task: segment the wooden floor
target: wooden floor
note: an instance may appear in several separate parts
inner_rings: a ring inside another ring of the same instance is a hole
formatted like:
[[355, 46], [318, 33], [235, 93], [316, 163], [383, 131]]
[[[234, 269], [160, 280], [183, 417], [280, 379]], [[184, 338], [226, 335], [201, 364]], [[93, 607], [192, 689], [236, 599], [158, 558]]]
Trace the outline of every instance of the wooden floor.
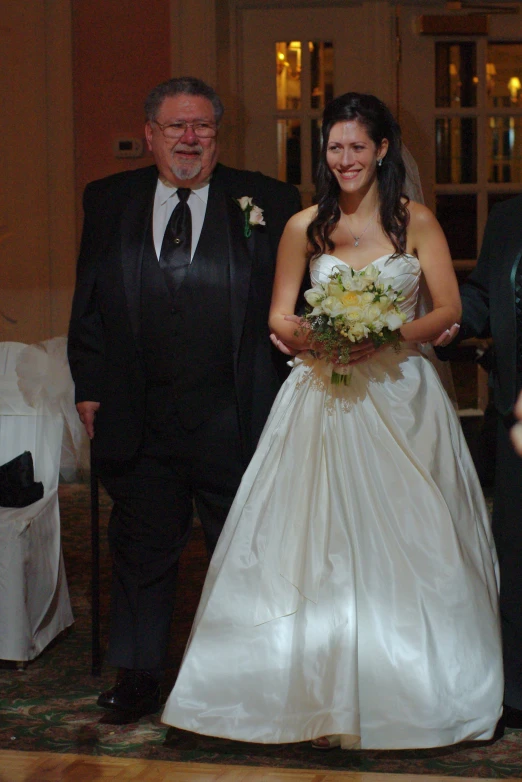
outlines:
[[[7, 751], [0, 751], [0, 782], [208, 782], [295, 782], [465, 782], [470, 778], [432, 775], [388, 774], [292, 769], [283, 769], [220, 765], [200, 763], [182, 763], [159, 761], [151, 761], [101, 756], [85, 756], [66, 754]], [[489, 782], [486, 778], [480, 782]]]

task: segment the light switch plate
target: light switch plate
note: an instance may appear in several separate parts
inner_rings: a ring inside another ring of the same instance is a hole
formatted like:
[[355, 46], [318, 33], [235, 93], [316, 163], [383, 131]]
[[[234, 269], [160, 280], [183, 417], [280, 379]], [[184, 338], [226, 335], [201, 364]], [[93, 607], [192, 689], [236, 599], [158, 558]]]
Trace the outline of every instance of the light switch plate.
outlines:
[[114, 140], [113, 143], [113, 150], [115, 157], [122, 158], [137, 158], [142, 156], [143, 152], [143, 143], [142, 139], [127, 137], [122, 137]]

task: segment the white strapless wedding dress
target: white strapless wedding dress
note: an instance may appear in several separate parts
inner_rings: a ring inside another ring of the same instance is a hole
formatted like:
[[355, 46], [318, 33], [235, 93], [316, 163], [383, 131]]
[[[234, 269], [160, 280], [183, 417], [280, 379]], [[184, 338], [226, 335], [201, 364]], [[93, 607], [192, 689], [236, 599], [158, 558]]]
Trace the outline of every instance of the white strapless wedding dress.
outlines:
[[[302, 353], [276, 399], [255, 454], [245, 474], [214, 555], [179, 676], [165, 707], [163, 722], [191, 731], [252, 742], [271, 743], [297, 742], [329, 734], [343, 734], [343, 747], [404, 748], [444, 746], [467, 739], [490, 739], [502, 709], [503, 682], [497, 600], [496, 556], [482, 493], [457, 416], [432, 365], [412, 343], [395, 352], [392, 348], [377, 353], [371, 361], [355, 366], [349, 386], [330, 384], [331, 366]], [[374, 263], [405, 297], [401, 307], [414, 319], [421, 268], [413, 255], [379, 258]], [[311, 264], [312, 281], [322, 281], [341, 260], [325, 254]]]

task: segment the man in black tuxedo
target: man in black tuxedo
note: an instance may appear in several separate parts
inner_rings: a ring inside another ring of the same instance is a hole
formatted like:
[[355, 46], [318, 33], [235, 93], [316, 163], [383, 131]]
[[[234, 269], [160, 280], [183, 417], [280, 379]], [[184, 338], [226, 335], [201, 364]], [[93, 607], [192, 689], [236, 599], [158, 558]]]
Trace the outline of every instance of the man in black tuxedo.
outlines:
[[146, 103], [146, 141], [157, 165], [117, 174], [87, 185], [84, 197], [85, 216], [69, 335], [69, 359], [76, 390], [77, 410], [91, 439], [99, 475], [114, 503], [108, 530], [113, 565], [108, 663], [121, 668], [117, 684], [98, 698], [99, 706], [120, 711], [129, 720], [157, 710], [160, 702], [160, 683], [168, 642], [179, 557], [190, 535], [194, 500], [210, 554], [214, 548], [243, 473], [253, 451], [284, 374], [284, 358], [270, 343], [267, 323], [277, 246], [286, 221], [301, 207], [296, 188], [259, 174], [218, 165], [218, 131], [224, 107], [214, 90], [196, 78], [181, 78], [162, 83], [149, 94]]
[[513, 413], [517, 395], [522, 387], [522, 223], [522, 195], [495, 205], [489, 216], [477, 265], [460, 290], [463, 308], [461, 328], [457, 339], [447, 348], [436, 348], [440, 358], [452, 358], [455, 344], [469, 337], [492, 337], [494, 357], [491, 375], [493, 386], [493, 400], [498, 419], [494, 505], [493, 512], [493, 531], [500, 563], [500, 605], [502, 625], [505, 678], [505, 702], [504, 715], [506, 726], [522, 728], [522, 462], [516, 454], [510, 440], [510, 428], [515, 419]]

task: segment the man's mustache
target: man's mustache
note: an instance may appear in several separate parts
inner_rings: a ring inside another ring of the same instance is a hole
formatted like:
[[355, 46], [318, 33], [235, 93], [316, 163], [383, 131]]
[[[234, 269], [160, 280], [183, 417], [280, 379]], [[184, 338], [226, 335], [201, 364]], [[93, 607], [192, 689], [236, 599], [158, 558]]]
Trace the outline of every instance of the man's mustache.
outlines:
[[203, 150], [202, 145], [184, 145], [180, 146], [176, 146], [173, 150], [174, 154], [179, 152], [184, 153], [184, 152], [191, 153], [195, 153], [202, 154]]

